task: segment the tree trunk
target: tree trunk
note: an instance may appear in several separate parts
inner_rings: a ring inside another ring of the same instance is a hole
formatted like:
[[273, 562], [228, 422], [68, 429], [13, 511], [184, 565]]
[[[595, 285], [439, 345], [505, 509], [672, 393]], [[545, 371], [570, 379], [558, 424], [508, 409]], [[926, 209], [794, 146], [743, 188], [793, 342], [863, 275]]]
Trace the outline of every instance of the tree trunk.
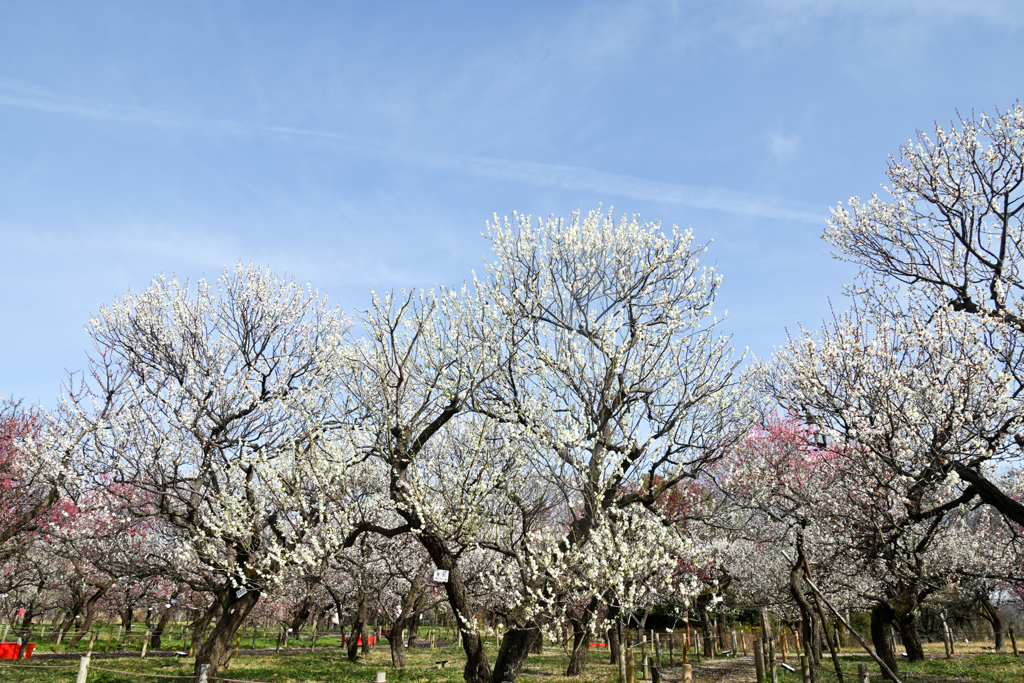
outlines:
[[356, 612], [352, 626], [348, 646], [347, 657], [350, 662], [356, 662], [359, 654], [359, 644], [360, 638], [364, 636], [366, 622], [368, 614], [367, 598], [364, 592], [360, 591]]
[[122, 625], [124, 628], [124, 634], [127, 635], [131, 631], [133, 616], [134, 609], [128, 608], [121, 612], [120, 616], [121, 618]]
[[816, 611], [804, 593], [803, 585], [805, 576], [803, 563], [801, 558], [791, 570], [789, 592], [796, 602], [801, 616], [801, 639], [807, 661], [811, 683], [821, 683], [821, 637], [822, 633], [820, 620]]
[[222, 607], [220, 602], [215, 599], [211, 606], [206, 609], [201, 617], [192, 623], [192, 635], [190, 645], [190, 649], [193, 653], [198, 653], [202, 648], [206, 638], [206, 632], [211, 622], [220, 614]]
[[393, 667], [397, 669], [402, 669], [405, 665], [405, 648], [403, 640], [403, 632], [405, 629], [405, 620], [396, 619], [393, 623], [388, 637], [392, 663]]
[[1002, 652], [1005, 647], [1005, 642], [1006, 623], [1000, 609], [995, 605], [991, 601], [986, 594], [979, 600], [984, 610], [983, 614], [990, 623], [993, 629], [995, 650], [997, 652]]
[[417, 611], [412, 614], [409, 619], [407, 629], [408, 627], [408, 635], [407, 640], [409, 649], [415, 647], [419, 637], [418, 634], [419, 624], [421, 612]]
[[709, 612], [708, 603], [711, 597], [710, 595], [699, 596], [696, 604], [699, 622], [701, 626], [703, 649], [706, 657], [711, 657], [714, 650], [714, 636], [712, 623]]
[[607, 621], [611, 622], [611, 626], [608, 630], [607, 635], [607, 640], [610, 657], [610, 665], [617, 666], [619, 658], [619, 651], [621, 644], [621, 639], [620, 637], [622, 626], [620, 615], [620, 605], [614, 604], [609, 609]]
[[497, 656], [491, 676], [491, 683], [514, 682], [529, 654], [538, 640], [542, 640], [542, 635], [536, 624], [531, 623], [523, 626], [512, 626], [506, 632]]
[[582, 620], [576, 619], [570, 619], [573, 629], [573, 646], [568, 667], [566, 673], [567, 676], [579, 676], [584, 674], [586, 670], [586, 662], [591, 635], [589, 621], [586, 617]]
[[727, 616], [723, 610], [719, 610], [716, 617], [717, 625], [717, 632], [719, 651], [728, 650], [731, 648], [731, 635], [728, 626]]
[[155, 630], [152, 635], [150, 643], [150, 649], [155, 650], [160, 649], [162, 642], [162, 635], [171, 619], [174, 611], [173, 607], [164, 610], [159, 619]]
[[[894, 674], [898, 674], [898, 663], [895, 652], [888, 636], [889, 627], [895, 619], [895, 613], [890, 606], [884, 603], [879, 603], [872, 608], [871, 615], [871, 621], [870, 626], [872, 642], [879, 657]], [[893, 680], [883, 670], [882, 674], [883, 680]]]
[[31, 625], [34, 615], [34, 604], [30, 604], [22, 621], [20, 634], [21, 644], [18, 652], [17, 659], [24, 659], [26, 655], [31, 633]]
[[113, 580], [108, 583], [99, 585], [97, 591], [89, 597], [84, 607], [84, 613], [85, 617], [78, 631], [70, 641], [67, 646], [67, 650], [73, 650], [84, 636], [91, 628], [93, 622], [97, 611], [96, 607], [97, 603], [108, 591], [113, 584]]
[[227, 665], [232, 655], [235, 635], [259, 600], [260, 592], [256, 589], [249, 590], [242, 597], [238, 597], [236, 588], [229, 581], [220, 591], [218, 598], [221, 608], [221, 613], [213, 630], [203, 643], [201, 648], [196, 654], [194, 674], [198, 677], [203, 664], [209, 664], [208, 676], [213, 677]]
[[312, 602], [312, 596], [308, 594], [292, 609], [292, 619], [289, 625], [294, 634], [298, 634], [301, 628], [306, 622], [310, 614]]
[[908, 662], [923, 662], [925, 659], [923, 648], [918, 631], [918, 627], [916, 611], [910, 611], [910, 612], [897, 615], [895, 624], [900, 634], [901, 640], [907, 653]]
[[362, 647], [361, 645], [362, 654], [369, 655], [371, 650], [370, 639], [370, 633], [368, 627], [368, 616], [363, 625], [360, 633], [362, 640]]

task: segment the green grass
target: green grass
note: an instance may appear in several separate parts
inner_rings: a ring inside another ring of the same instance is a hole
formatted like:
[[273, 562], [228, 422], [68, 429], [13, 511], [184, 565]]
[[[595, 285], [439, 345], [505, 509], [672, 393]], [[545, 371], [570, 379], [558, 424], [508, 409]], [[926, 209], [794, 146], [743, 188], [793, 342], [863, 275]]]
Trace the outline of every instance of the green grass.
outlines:
[[[357, 663], [348, 662], [337, 635], [328, 635], [318, 641], [317, 650], [265, 655], [248, 655], [243, 651], [221, 675], [228, 678], [269, 683], [358, 683], [373, 681], [376, 670], [386, 670], [389, 683], [436, 683], [461, 681], [464, 658], [461, 648], [417, 648], [407, 651], [407, 667], [402, 670], [392, 669], [386, 639]], [[900, 673], [906, 682], [953, 683], [1017, 683], [1024, 680], [1024, 657], [1016, 659], [1010, 655], [974, 654], [950, 660], [942, 659], [940, 653], [929, 652], [929, 657], [938, 657], [919, 664], [901, 662]], [[142, 678], [138, 673], [172, 676], [191, 676], [194, 659], [185, 657], [139, 657], [137, 652], [122, 657], [93, 659], [88, 683], [132, 683], [149, 681], [153, 683], [184, 683], [188, 679], [160, 678]], [[31, 659], [18, 664], [46, 667], [29, 669], [11, 667], [9, 663], [0, 663], [0, 680], [13, 683], [64, 683], [74, 680], [78, 660]], [[534, 683], [562, 679], [569, 660], [561, 648], [548, 646], [543, 655], [531, 655], [518, 679], [519, 683]], [[585, 676], [575, 679], [578, 683], [601, 683], [617, 680], [617, 670], [609, 664], [606, 649], [591, 649]], [[867, 664], [873, 681], [881, 681], [878, 666], [864, 654], [848, 654], [842, 658], [844, 672], [856, 672], [858, 662]], [[780, 670], [780, 683], [800, 683], [800, 674]], [[825, 682], [836, 681], [828, 656], [822, 662]], [[289, 646], [309, 647], [308, 632], [302, 640], [290, 639]], [[273, 649], [275, 638], [260, 638], [257, 646]], [[487, 648], [488, 660], [493, 663], [497, 648], [492, 644]], [[446, 669], [437, 669], [435, 662], [444, 659], [451, 660]], [[251, 632], [243, 640], [243, 648], [251, 646]], [[128, 673], [108, 673], [98, 668], [114, 669]], [[180, 649], [180, 642], [174, 641], [167, 649]], [[425, 627], [420, 637], [427, 637]]]
[[[1015, 658], [1010, 654], [977, 654], [948, 660], [943, 658], [929, 659], [925, 662], [915, 663], [900, 662], [897, 675], [904, 681], [921, 681], [958, 683], [962, 682], [981, 683], [1019, 683], [1024, 680], [1024, 658]], [[856, 672], [858, 663], [866, 664], [871, 681], [882, 681], [880, 667], [868, 655], [858, 656], [844, 656], [841, 660], [844, 673]], [[823, 681], [834, 682], [836, 677], [831, 660], [827, 657], [822, 660]], [[799, 669], [796, 673], [786, 673], [785, 678], [780, 677], [780, 683], [800, 683]], [[850, 681], [851, 677], [847, 676], [845, 680]]]
[[[373, 681], [376, 671], [386, 670], [388, 682], [407, 683], [434, 683], [462, 681], [462, 671], [465, 661], [461, 647], [415, 648], [406, 652], [406, 669], [400, 670], [391, 669], [390, 653], [385, 642], [355, 664], [348, 662], [342, 649], [336, 645], [321, 648], [319, 644], [316, 651], [274, 655], [248, 655], [241, 653], [221, 675], [229, 678], [270, 683], [352, 683]], [[92, 660], [88, 683], [127, 683], [131, 681], [151, 681], [155, 683], [171, 683], [183, 679], [133, 677], [132, 673], [190, 676], [194, 659], [158, 657], [142, 659], [136, 655], [109, 659], [99, 658]], [[78, 660], [30, 659], [20, 664], [52, 667], [67, 664], [66, 668], [15, 668], [0, 662], [0, 680], [13, 683], [54, 683], [74, 680]], [[538, 683], [562, 676], [568, 664], [568, 658], [559, 647], [545, 647], [545, 655], [533, 655], [527, 660], [523, 674], [517, 679], [522, 683]], [[607, 663], [607, 652], [603, 648], [592, 651], [588, 664], [588, 675], [575, 680], [585, 683], [606, 682], [616, 677], [615, 669]], [[487, 647], [489, 660], [492, 664], [497, 653], [495, 646]], [[130, 673], [116, 674], [99, 671], [96, 667], [115, 669]], [[445, 669], [438, 669], [435, 663], [440, 660], [451, 660]]]

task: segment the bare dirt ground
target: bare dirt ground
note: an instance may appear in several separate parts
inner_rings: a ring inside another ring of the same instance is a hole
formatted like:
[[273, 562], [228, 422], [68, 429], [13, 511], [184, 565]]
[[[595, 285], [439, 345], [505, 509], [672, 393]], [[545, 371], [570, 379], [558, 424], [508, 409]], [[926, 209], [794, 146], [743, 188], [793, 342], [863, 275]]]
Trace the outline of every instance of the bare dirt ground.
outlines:
[[[699, 664], [693, 664], [693, 673], [694, 683], [750, 683], [755, 680], [755, 669], [752, 657], [739, 657], [735, 659], [719, 659], [712, 661], [705, 661]], [[663, 674], [663, 681], [682, 681], [682, 669], [677, 667], [673, 669], [666, 668]]]

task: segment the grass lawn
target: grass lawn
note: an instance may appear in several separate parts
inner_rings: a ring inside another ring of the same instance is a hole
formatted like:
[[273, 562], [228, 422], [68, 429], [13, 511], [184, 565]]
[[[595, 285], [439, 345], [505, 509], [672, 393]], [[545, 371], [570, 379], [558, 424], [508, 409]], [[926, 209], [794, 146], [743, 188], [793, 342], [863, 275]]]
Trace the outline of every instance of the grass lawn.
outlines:
[[[243, 650], [221, 674], [224, 678], [263, 683], [357, 683], [373, 681], [376, 671], [386, 671], [388, 682], [407, 683], [462, 682], [463, 655], [460, 647], [416, 648], [407, 651], [407, 667], [402, 670], [392, 670], [386, 640], [355, 664], [348, 662], [336, 635], [319, 640], [315, 653], [306, 650], [275, 654], [248, 654]], [[953, 683], [1018, 683], [1024, 680], [1024, 659], [985, 651], [986, 643], [976, 643], [958, 649], [957, 657], [951, 660], [944, 659], [941, 645], [926, 645], [929, 661], [912, 665], [901, 661], [900, 674], [906, 682]], [[89, 683], [126, 683], [130, 682], [185, 683], [192, 673], [193, 659], [186, 657], [147, 656], [144, 660], [137, 651], [112, 658], [94, 657], [88, 679]], [[61, 683], [74, 681], [79, 659], [34, 658], [17, 664], [39, 668], [21, 668], [0, 661], [0, 681], [14, 683]], [[543, 655], [530, 655], [518, 680], [521, 683], [561, 680], [569, 659], [560, 647], [547, 646]], [[617, 669], [609, 664], [606, 649], [591, 649], [587, 675], [573, 680], [580, 683], [617, 681]], [[867, 664], [872, 681], [881, 681], [878, 666], [868, 657], [851, 649], [845, 651], [842, 659], [844, 672], [856, 672], [858, 662]], [[800, 674], [780, 670], [780, 683], [800, 683]], [[824, 681], [836, 681], [827, 655], [823, 661]], [[308, 639], [292, 639], [288, 645], [308, 648]], [[273, 639], [259, 638], [256, 646], [273, 648]], [[496, 647], [488, 647], [488, 660], [494, 662]], [[451, 660], [445, 669], [437, 669], [438, 660]], [[704, 679], [697, 664], [697, 683]], [[171, 642], [166, 649], [174, 649], [181, 644]], [[126, 673], [112, 673], [100, 669], [115, 669]], [[251, 635], [242, 646], [251, 646]], [[158, 677], [144, 677], [137, 674], [150, 674]], [[846, 682], [857, 682], [852, 676]]]
[[[462, 681], [462, 668], [465, 661], [461, 647], [413, 648], [407, 651], [405, 670], [391, 669], [389, 650], [385, 642], [355, 664], [348, 662], [336, 638], [325, 639], [334, 645], [318, 646], [315, 652], [304, 651], [285, 654], [248, 655], [243, 651], [221, 675], [231, 679], [272, 683], [352, 683], [373, 681], [377, 671], [387, 671], [387, 680], [401, 683], [433, 683]], [[194, 659], [190, 658], [152, 657], [141, 658], [136, 655], [114, 658], [93, 658], [88, 683], [126, 683], [130, 681], [150, 681], [154, 683], [172, 683], [186, 680], [169, 676], [191, 676]], [[41, 668], [16, 668], [0, 661], [0, 680], [12, 683], [52, 683], [74, 681], [78, 659], [60, 660], [41, 658], [17, 663]], [[544, 655], [531, 655], [518, 682], [535, 683], [562, 677], [569, 660], [560, 648], [546, 646]], [[608, 664], [606, 650], [593, 650], [588, 665], [588, 675], [574, 680], [589, 683], [606, 682], [616, 677], [615, 669]], [[497, 652], [494, 646], [488, 648], [489, 661], [493, 662]], [[436, 661], [451, 660], [445, 669], [437, 669]], [[159, 678], [144, 678], [133, 673], [163, 675]], [[101, 668], [130, 672], [125, 674], [105, 672]]]
[[[924, 644], [927, 661], [911, 664], [901, 658], [897, 675], [905, 682], [952, 683], [1024, 683], [1024, 657], [1016, 658], [1011, 653], [998, 654], [992, 653], [992, 642], [981, 641], [969, 644], [957, 644], [956, 657], [946, 660], [943, 645], [939, 643]], [[881, 670], [871, 657], [861, 650], [846, 648], [841, 660], [843, 672], [847, 674], [856, 674], [858, 664], [866, 664], [871, 681], [881, 681]], [[837, 680], [831, 659], [826, 651], [822, 661], [823, 682], [833, 683]], [[800, 683], [799, 660], [794, 662], [791, 656], [790, 663], [798, 669], [794, 674], [779, 669], [779, 683]], [[847, 683], [857, 683], [857, 678], [848, 675], [845, 679]]]

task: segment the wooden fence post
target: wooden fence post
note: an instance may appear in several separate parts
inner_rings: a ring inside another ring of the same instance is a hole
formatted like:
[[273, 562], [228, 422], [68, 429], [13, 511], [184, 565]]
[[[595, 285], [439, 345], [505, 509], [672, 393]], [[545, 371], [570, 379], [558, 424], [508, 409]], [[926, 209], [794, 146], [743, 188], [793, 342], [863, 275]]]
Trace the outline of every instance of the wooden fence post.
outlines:
[[867, 666], [862, 663], [858, 663], [858, 683], [870, 683], [869, 677], [867, 671]]
[[150, 629], [146, 629], [143, 640], [142, 645], [140, 657], [143, 658], [145, 657], [148, 647], [150, 635]]
[[626, 675], [626, 683], [635, 683], [635, 666], [633, 648], [631, 647], [626, 648], [626, 659], [625, 663]]
[[208, 683], [209, 669], [209, 664], [202, 664], [200, 667], [200, 671], [197, 679], [197, 683]]
[[1012, 626], [1009, 629], [1009, 635], [1011, 640], [1012, 648], [1015, 657], [1019, 657], [1019, 654], [1014, 630]]
[[649, 678], [648, 643], [646, 634], [641, 631], [640, 635], [641, 641], [642, 678], [644, 680], [650, 679]]
[[692, 666], [693, 665], [685, 664], [681, 666], [682, 672], [682, 676], [681, 683], [693, 683]]
[[81, 657], [76, 679], [76, 683], [86, 683], [87, 679], [89, 664], [91, 656], [87, 653]]
[[765, 683], [765, 670], [763, 652], [763, 643], [761, 639], [755, 639], [753, 647], [754, 651], [754, 658], [756, 679], [756, 683]]
[[734, 629], [731, 633], [731, 639], [732, 657], [735, 658], [738, 656], [738, 643], [737, 634]]

